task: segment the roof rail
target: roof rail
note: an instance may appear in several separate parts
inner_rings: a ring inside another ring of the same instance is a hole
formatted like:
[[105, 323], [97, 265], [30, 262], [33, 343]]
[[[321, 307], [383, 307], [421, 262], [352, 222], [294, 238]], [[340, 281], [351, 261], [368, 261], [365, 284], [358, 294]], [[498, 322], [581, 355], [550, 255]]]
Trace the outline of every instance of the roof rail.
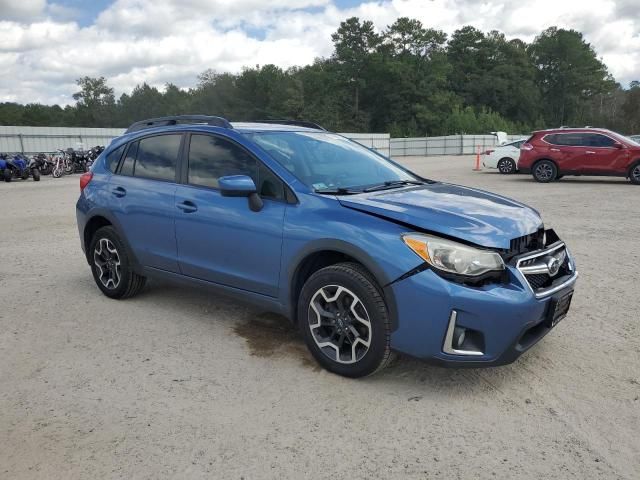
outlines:
[[278, 124], [285, 125], [298, 126], [308, 128], [325, 131], [326, 129], [319, 125], [315, 123], [306, 121], [292, 120], [258, 120], [254, 122], [257, 123]]
[[176, 116], [171, 116], [148, 119], [136, 122], [129, 126], [125, 133], [129, 133], [149, 128], [182, 124], [203, 124], [231, 129], [233, 128], [229, 121], [222, 117], [202, 115], [178, 115]]

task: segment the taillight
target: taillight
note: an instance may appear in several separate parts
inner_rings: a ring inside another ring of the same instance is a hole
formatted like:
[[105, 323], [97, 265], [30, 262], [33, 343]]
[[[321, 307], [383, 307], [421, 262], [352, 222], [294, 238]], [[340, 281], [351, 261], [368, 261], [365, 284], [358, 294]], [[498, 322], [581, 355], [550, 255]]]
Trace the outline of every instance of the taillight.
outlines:
[[485, 155], [489, 155], [493, 153], [496, 150], [487, 150], [483, 153], [485, 153]]
[[90, 172], [83, 173], [80, 178], [80, 190], [83, 191], [85, 187], [89, 184], [93, 177], [93, 173], [89, 171]]
[[522, 150], [529, 151], [533, 149], [533, 146], [531, 144], [527, 143], [523, 143], [520, 148]]

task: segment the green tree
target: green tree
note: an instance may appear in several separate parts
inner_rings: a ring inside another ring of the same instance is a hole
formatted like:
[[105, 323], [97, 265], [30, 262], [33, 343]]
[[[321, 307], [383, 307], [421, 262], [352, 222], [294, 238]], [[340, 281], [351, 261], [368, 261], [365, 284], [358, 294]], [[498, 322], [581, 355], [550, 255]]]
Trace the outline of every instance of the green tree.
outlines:
[[343, 81], [351, 85], [354, 93], [353, 111], [354, 125], [357, 126], [365, 123], [360, 114], [360, 91], [367, 86], [365, 70], [369, 63], [371, 56], [381, 44], [381, 37], [375, 32], [372, 21], [361, 22], [357, 17], [351, 17], [340, 24], [338, 30], [331, 36], [335, 49], [334, 57], [340, 67], [339, 71]]
[[548, 124], [557, 126], [574, 123], [581, 124], [590, 119], [585, 118], [583, 107], [593, 97], [613, 90], [615, 83], [609, 74], [606, 67], [598, 58], [592, 46], [586, 42], [580, 32], [550, 27], [539, 35], [528, 49], [533, 64], [537, 70], [537, 83], [542, 92], [544, 116]]

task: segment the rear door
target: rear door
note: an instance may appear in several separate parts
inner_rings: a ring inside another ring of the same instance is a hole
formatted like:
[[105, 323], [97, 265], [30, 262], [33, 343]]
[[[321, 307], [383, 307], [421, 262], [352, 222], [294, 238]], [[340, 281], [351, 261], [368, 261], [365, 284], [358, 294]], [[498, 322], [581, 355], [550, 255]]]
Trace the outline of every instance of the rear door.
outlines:
[[583, 159], [585, 155], [586, 148], [584, 145], [583, 134], [579, 133], [559, 133], [545, 136], [543, 140], [550, 144], [549, 149], [550, 156], [558, 165], [560, 172], [581, 172], [583, 167]]
[[[284, 218], [286, 207], [284, 183], [263, 164], [240, 145], [225, 137], [208, 134], [189, 134], [186, 146], [186, 173], [183, 177], [183, 184], [177, 187], [174, 209], [176, 213], [176, 235], [180, 268], [185, 275], [270, 296], [277, 296], [280, 267]], [[256, 212], [250, 210], [247, 197], [223, 197], [218, 188], [218, 177], [239, 174], [248, 175], [253, 178], [264, 204], [263, 210]]]
[[174, 226], [177, 162], [183, 136], [182, 134], [163, 134], [145, 137], [129, 144], [127, 150], [109, 184], [112, 211], [119, 223], [138, 261], [144, 266], [178, 273], [177, 251]]

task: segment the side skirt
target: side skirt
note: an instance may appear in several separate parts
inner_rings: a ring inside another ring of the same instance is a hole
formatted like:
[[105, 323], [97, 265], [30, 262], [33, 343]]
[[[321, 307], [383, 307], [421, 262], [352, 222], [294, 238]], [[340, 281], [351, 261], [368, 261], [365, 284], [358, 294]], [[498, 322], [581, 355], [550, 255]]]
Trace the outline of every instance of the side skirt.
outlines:
[[249, 291], [187, 276], [150, 267], [144, 267], [142, 274], [147, 277], [154, 278], [184, 285], [193, 286], [238, 300], [242, 302], [246, 302], [271, 312], [287, 316], [288, 310], [275, 298]]

